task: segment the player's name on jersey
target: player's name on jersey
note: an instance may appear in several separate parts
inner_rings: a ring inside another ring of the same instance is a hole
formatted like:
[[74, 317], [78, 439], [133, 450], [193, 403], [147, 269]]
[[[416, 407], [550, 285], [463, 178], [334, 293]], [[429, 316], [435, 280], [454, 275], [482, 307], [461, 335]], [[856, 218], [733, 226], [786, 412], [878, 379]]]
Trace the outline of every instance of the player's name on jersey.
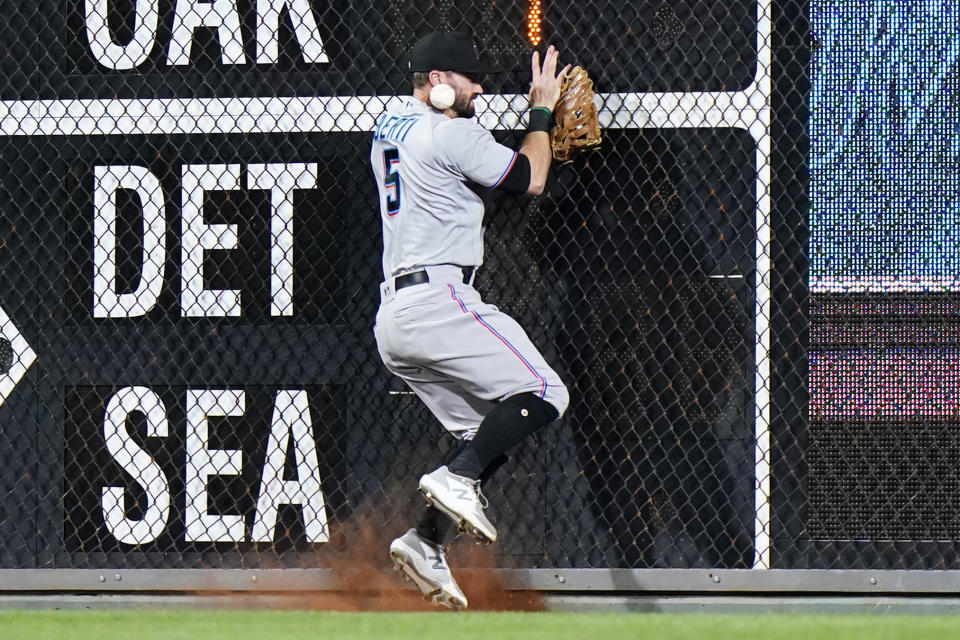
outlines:
[[381, 140], [390, 139], [403, 141], [409, 131], [413, 126], [421, 117], [421, 115], [409, 116], [396, 116], [385, 114], [378, 122], [374, 134], [374, 140]]
[[[109, 25], [112, 4], [104, 0], [84, 2], [85, 35], [90, 52], [99, 64], [109, 69], [120, 70], [134, 69], [147, 61], [157, 44], [158, 33], [167, 31], [159, 28], [160, 15], [168, 15], [167, 7], [172, 4], [174, 8], [165, 61], [168, 66], [190, 65], [192, 48], [197, 30], [216, 30], [221, 64], [274, 64], [279, 60], [280, 19], [288, 19], [305, 63], [325, 63], [329, 61], [309, 0], [238, 0], [214, 3], [200, 0], [137, 0], [131, 39], [124, 43], [118, 43]], [[254, 35], [256, 43], [256, 53], [252, 60], [248, 58], [244, 41], [246, 30], [241, 28], [241, 13], [254, 9], [256, 13]]]
[[[187, 164], [181, 166], [181, 195], [173, 202], [180, 205], [180, 316], [185, 317], [237, 317], [242, 315], [241, 289], [208, 289], [204, 277], [205, 253], [239, 249], [239, 224], [207, 224], [204, 219], [205, 195], [214, 191], [265, 190], [270, 192], [270, 219], [267, 228], [270, 232], [270, 315], [276, 317], [293, 315], [294, 191], [316, 189], [318, 171], [316, 163], [273, 163], [269, 164]], [[159, 178], [145, 167], [134, 165], [106, 165], [94, 167], [93, 211], [93, 296], [92, 317], [97, 318], [130, 318], [146, 315], [156, 306], [164, 286], [165, 266], [168, 255], [166, 244], [166, 197]], [[138, 197], [142, 222], [139, 279], [131, 291], [118, 292], [118, 221], [117, 192], [122, 189], [133, 190]]]

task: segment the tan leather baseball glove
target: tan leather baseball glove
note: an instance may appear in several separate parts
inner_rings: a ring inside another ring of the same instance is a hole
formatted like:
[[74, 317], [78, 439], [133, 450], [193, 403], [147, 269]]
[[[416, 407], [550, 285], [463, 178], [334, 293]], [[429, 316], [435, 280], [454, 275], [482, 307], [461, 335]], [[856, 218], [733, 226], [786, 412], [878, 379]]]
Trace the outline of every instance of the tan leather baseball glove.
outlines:
[[561, 163], [570, 162], [576, 153], [599, 147], [602, 139], [597, 109], [594, 103], [594, 95], [593, 82], [586, 71], [580, 66], [575, 66], [564, 78], [559, 99], [554, 110], [554, 122], [550, 135], [553, 159]]

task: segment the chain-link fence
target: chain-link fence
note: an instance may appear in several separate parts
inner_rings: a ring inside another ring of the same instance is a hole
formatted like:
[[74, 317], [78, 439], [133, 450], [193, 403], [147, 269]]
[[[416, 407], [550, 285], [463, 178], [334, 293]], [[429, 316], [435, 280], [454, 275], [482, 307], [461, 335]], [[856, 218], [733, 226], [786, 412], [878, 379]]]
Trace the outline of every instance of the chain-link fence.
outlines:
[[[483, 296], [517, 319], [570, 387], [571, 405], [563, 419], [517, 450], [489, 484], [498, 566], [520, 568], [918, 568], [955, 566], [957, 437], [953, 422], [918, 409], [913, 423], [854, 420], [846, 397], [866, 362], [885, 369], [884, 383], [897, 388], [899, 370], [928, 356], [888, 348], [948, 336], [950, 304], [937, 297], [940, 320], [908, 335], [866, 306], [895, 303], [828, 290], [808, 299], [808, 113], [810, 37], [807, 2], [710, 1], [418, 0], [43, 2], [5, 3], [0, 149], [4, 275], [0, 280], [0, 423], [6, 446], [0, 456], [0, 566], [7, 568], [331, 567], [341, 563], [363, 528], [375, 524], [384, 545], [413, 522], [418, 475], [440, 463], [454, 444], [419, 401], [381, 366], [371, 328], [379, 299], [381, 237], [377, 193], [369, 165], [370, 131], [388, 101], [412, 89], [402, 61], [417, 37], [434, 28], [465, 31], [508, 71], [485, 80], [478, 116], [502, 143], [517, 147], [523, 135], [532, 38], [555, 44], [594, 76], [604, 130], [602, 149], [552, 172], [544, 195], [532, 199], [486, 193], [486, 258], [475, 283]], [[856, 355], [879, 331], [885, 351], [865, 362]], [[955, 370], [948, 354], [938, 353], [945, 373]]]

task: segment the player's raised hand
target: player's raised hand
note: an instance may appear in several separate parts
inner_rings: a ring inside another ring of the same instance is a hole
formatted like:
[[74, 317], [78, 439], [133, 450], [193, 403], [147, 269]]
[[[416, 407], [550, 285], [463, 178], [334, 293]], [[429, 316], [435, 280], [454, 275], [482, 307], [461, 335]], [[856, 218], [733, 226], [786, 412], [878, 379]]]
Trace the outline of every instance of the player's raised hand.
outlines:
[[559, 97], [562, 80], [573, 65], [567, 64], [558, 74], [556, 70], [558, 62], [559, 52], [554, 46], [550, 45], [544, 55], [543, 61], [541, 66], [539, 51], [532, 54], [532, 78], [529, 101], [531, 107], [544, 107], [553, 110]]

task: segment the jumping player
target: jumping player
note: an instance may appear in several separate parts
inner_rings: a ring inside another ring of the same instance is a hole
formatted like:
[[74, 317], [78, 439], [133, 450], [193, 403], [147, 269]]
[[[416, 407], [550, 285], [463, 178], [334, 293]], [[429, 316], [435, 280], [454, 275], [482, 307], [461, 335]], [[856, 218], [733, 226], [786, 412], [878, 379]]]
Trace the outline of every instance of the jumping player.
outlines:
[[482, 541], [495, 542], [498, 532], [483, 512], [486, 505], [479, 483], [505, 460], [505, 452], [564, 413], [570, 399], [566, 387], [514, 319], [483, 302], [471, 283], [483, 259], [482, 224], [484, 206], [470, 185], [532, 195], [542, 193], [552, 159], [548, 131], [567, 66], [557, 73], [558, 51], [550, 45], [540, 63], [539, 53], [533, 53], [528, 131], [518, 152], [500, 144], [475, 119], [474, 99], [483, 92], [480, 75], [496, 71], [481, 60], [471, 39], [461, 33], [434, 32], [416, 42], [407, 67], [413, 74], [414, 93], [377, 120], [370, 157], [380, 199], [384, 243], [381, 300], [374, 329], [380, 355], [387, 368], [406, 382], [448, 431], [465, 443], [450, 461], [420, 478], [419, 487], [428, 505], [415, 527], [389, 545], [393, 563], [415, 582], [427, 598], [449, 608], [467, 608], [467, 600], [448, 568], [442, 546], [452, 521]]

